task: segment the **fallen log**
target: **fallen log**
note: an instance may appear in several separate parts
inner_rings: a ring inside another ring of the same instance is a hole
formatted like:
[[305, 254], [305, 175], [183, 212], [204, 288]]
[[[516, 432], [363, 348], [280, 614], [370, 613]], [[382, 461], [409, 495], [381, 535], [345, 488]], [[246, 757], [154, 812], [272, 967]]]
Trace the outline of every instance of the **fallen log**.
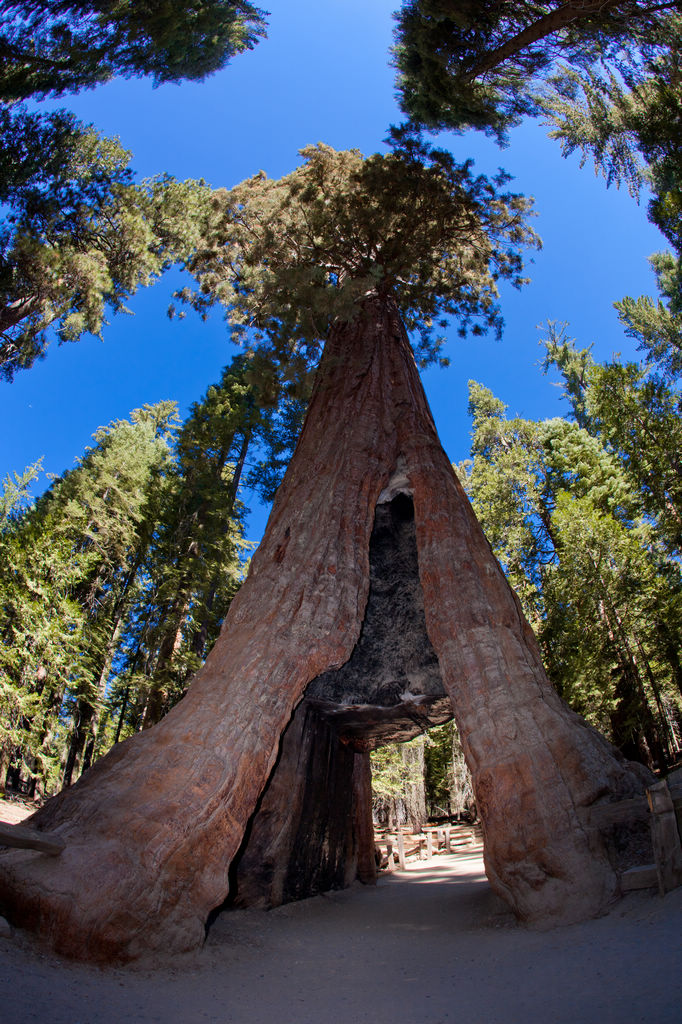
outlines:
[[61, 854], [65, 847], [65, 843], [54, 834], [41, 832], [27, 827], [0, 822], [0, 846], [30, 849], [46, 853], [53, 856]]

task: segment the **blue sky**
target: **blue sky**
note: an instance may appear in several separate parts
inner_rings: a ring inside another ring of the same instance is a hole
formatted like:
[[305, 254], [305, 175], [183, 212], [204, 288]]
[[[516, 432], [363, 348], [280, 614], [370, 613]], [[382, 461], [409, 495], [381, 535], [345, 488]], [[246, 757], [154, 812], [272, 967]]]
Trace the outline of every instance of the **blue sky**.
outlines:
[[[269, 38], [204, 83], [154, 88], [146, 81], [117, 81], [52, 105], [66, 106], [107, 135], [117, 135], [134, 156], [133, 165], [141, 177], [168, 172], [179, 178], [203, 178], [212, 185], [228, 187], [262, 169], [275, 178], [294, 169], [301, 146], [321, 141], [340, 149], [355, 147], [367, 154], [381, 149], [389, 124], [399, 120], [388, 53], [392, 40], [392, 13], [399, 0], [270, 0]], [[452, 362], [448, 370], [430, 369], [423, 377], [443, 445], [453, 462], [468, 454], [467, 380], [474, 378], [492, 389], [516, 414], [537, 418], [563, 413], [556, 384], [541, 375], [538, 325], [550, 319], [570, 322], [570, 333], [583, 345], [593, 344], [597, 359], [635, 354], [618, 323], [612, 302], [626, 295], [652, 294], [654, 285], [646, 257], [664, 245], [660, 234], [646, 220], [646, 201], [639, 206], [624, 192], [608, 190], [588, 165], [580, 171], [577, 158], [562, 159], [558, 145], [547, 139], [541, 126], [529, 123], [513, 132], [510, 147], [502, 151], [479, 135], [441, 136], [438, 143], [452, 149], [458, 159], [473, 157], [479, 171], [493, 172], [501, 165], [514, 175], [513, 189], [535, 197], [538, 215], [533, 224], [545, 243], [527, 272], [533, 281], [521, 291], [503, 291], [504, 338], [459, 340], [454, 327], [446, 350]], [[44, 457], [45, 470], [57, 474], [72, 466], [99, 426], [126, 415], [135, 407], [165, 399], [176, 399], [183, 415], [235, 354], [219, 313], [205, 324], [191, 314], [182, 322], [165, 317], [175, 276], [169, 275], [152, 288], [141, 291], [128, 305], [135, 315], [114, 317], [101, 340], [90, 337], [76, 344], [51, 347], [45, 360], [9, 384], [0, 383], [0, 477]], [[257, 541], [265, 522], [256, 497], [248, 534]]]

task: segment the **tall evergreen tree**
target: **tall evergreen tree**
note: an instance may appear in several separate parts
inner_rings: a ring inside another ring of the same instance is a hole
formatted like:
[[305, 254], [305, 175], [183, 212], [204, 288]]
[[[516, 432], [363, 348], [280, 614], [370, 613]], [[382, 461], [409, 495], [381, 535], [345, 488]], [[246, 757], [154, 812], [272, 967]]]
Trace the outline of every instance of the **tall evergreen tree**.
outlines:
[[679, 143], [682, 120], [679, 53], [682, 40], [682, 6], [678, 3], [598, 2], [507, 3], [496, 0], [480, 4], [464, 0], [406, 0], [398, 15], [396, 58], [402, 107], [412, 126], [429, 130], [479, 128], [506, 144], [509, 129], [529, 114], [543, 117], [551, 126], [550, 135], [561, 140], [564, 155], [581, 149], [584, 163], [589, 154], [609, 183], [625, 183], [635, 195], [644, 183], [653, 192], [648, 214], [673, 247], [677, 258], [657, 257], [668, 281], [668, 291], [678, 314], [682, 308], [682, 161]]
[[678, 619], [682, 582], [676, 562], [666, 557], [659, 541], [644, 518], [637, 488], [617, 454], [606, 449], [600, 439], [582, 427], [558, 418], [542, 422], [506, 418], [504, 405], [486, 389], [472, 383], [469, 394], [474, 422], [472, 461], [460, 468], [477, 514], [537, 633], [550, 677], [565, 700], [618, 744], [628, 756], [660, 765], [671, 759], [678, 747], [679, 677], [668, 648], [671, 634], [679, 637], [681, 623]]
[[[199, 181], [178, 182], [169, 176], [134, 183], [129, 154], [114, 140], [106, 139], [62, 112], [42, 115], [0, 108], [0, 134], [7, 146], [0, 160], [0, 200], [6, 204], [5, 222], [0, 224], [0, 375], [11, 380], [15, 372], [41, 358], [54, 334], [60, 342], [75, 341], [85, 333], [101, 335], [107, 309], [117, 312], [125, 309], [125, 302], [139, 287], [152, 283], [168, 266], [188, 260], [203, 232], [212, 201], [212, 191]], [[51, 153], [47, 160], [42, 156], [46, 145]]]
[[464, 0], [405, 0], [397, 15], [396, 62], [402, 107], [413, 122], [431, 129], [477, 127], [504, 140], [509, 127], [519, 122], [522, 116], [542, 110], [541, 83], [561, 66], [583, 73], [606, 65], [632, 81], [639, 76], [644, 62], [668, 51], [672, 18], [680, 9], [679, 3], [640, 2], [636, 0], [594, 0], [577, 2], [554, 0], [548, 3]]
[[243, 505], [239, 497], [241, 487], [255, 488], [267, 501], [271, 500], [298, 436], [306, 403], [305, 391], [298, 397], [288, 396], [286, 385], [278, 384], [258, 354], [252, 357], [237, 356], [199, 402], [195, 403], [179, 432], [152, 543], [143, 567], [143, 582], [117, 656], [116, 675], [109, 702], [110, 714], [117, 719], [115, 739], [152, 725], [179, 700], [216, 639], [228, 607], [241, 581], [248, 548], [243, 539]]
[[173, 402], [136, 410], [129, 420], [119, 421], [97, 432], [94, 443], [76, 468], [59, 477], [33, 507], [10, 523], [3, 536], [1, 628], [4, 640], [0, 669], [6, 686], [24, 702], [30, 698], [35, 706], [25, 744], [14, 745], [14, 776], [41, 777], [54, 785], [58, 761], [65, 757], [64, 780], [68, 783], [79, 769], [91, 759], [98, 730], [113, 651], [153, 526], [155, 493], [170, 455], [168, 446], [176, 414]]
[[427, 816], [425, 782], [425, 736], [418, 736], [413, 740], [398, 744], [388, 744], [371, 752], [373, 812], [375, 819], [391, 828], [406, 826], [415, 832], [419, 831], [426, 821]]
[[[672, 556], [682, 550], [682, 493], [680, 489], [680, 415], [682, 411], [682, 395], [678, 386], [650, 361], [648, 366], [632, 362], [622, 363], [616, 360], [602, 364], [594, 364], [589, 350], [580, 350], [554, 327], [546, 340], [546, 366], [556, 366], [562, 374], [566, 394], [571, 404], [573, 415], [611, 451], [623, 464], [630, 482], [637, 492], [641, 510], [656, 526], [658, 535]], [[656, 357], [656, 362], [665, 368], [677, 357], [675, 349]]]
[[264, 13], [246, 0], [193, 0], [179, 4], [168, 0], [148, 0], [133, 3], [123, 0], [12, 0], [4, 4], [0, 20], [0, 98], [9, 101], [35, 96], [57, 96], [87, 88], [115, 77], [151, 76], [156, 84], [203, 78], [225, 66], [233, 55], [254, 46], [265, 33]]
[[426, 736], [425, 755], [425, 783], [427, 807], [430, 817], [459, 816], [475, 814], [475, 807], [471, 775], [464, 756], [461, 739], [453, 720], [430, 730]]
[[77, 340], [86, 331], [100, 336], [107, 307], [115, 312], [125, 309], [125, 301], [141, 286], [150, 284], [166, 267], [187, 259], [201, 229], [210, 191], [199, 182], [178, 183], [167, 174], [135, 185], [129, 164], [130, 156], [115, 140], [103, 138], [66, 111], [30, 112], [18, 101], [78, 91], [116, 77], [151, 75], [156, 83], [202, 78], [224, 66], [233, 54], [252, 47], [265, 32], [264, 13], [246, 0], [212, 0], [181, 4], [158, 0], [132, 4], [126, 0], [19, 0], [4, 5], [0, 17], [0, 202], [4, 207], [0, 228], [0, 376], [10, 380], [18, 369], [28, 367], [44, 353], [50, 337], [56, 335], [60, 342]]
[[[670, 21], [668, 28], [669, 49], [644, 65], [644, 74], [629, 83], [612, 72], [608, 74], [563, 71], [553, 76], [543, 93], [542, 110], [551, 127], [550, 136], [560, 139], [564, 156], [580, 149], [583, 164], [590, 156], [609, 184], [626, 184], [633, 195], [637, 195], [643, 185], [652, 193], [648, 209], [650, 220], [659, 228], [674, 250], [679, 261], [682, 254], [682, 158], [679, 142], [682, 131], [682, 98], [680, 92], [680, 45], [682, 41], [682, 16]], [[680, 309], [679, 265], [676, 270], [675, 302]]]
[[243, 554], [241, 518], [244, 510], [237, 498], [246, 459], [261, 415], [245, 377], [245, 359], [239, 356], [200, 402], [195, 403], [177, 438], [174, 469], [168, 480], [168, 490], [147, 566], [147, 587], [141, 596], [133, 657], [138, 684], [144, 679], [139, 696], [131, 702], [131, 711], [139, 707], [142, 727], [150, 727], [179, 699], [189, 678], [200, 667], [208, 647], [214, 640], [228, 606], [240, 582]]

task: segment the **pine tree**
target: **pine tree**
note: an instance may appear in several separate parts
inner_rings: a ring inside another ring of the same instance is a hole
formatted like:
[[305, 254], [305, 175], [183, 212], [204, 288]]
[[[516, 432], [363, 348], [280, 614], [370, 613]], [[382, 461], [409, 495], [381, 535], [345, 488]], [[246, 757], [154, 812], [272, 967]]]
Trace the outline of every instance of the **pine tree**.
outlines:
[[454, 722], [451, 721], [428, 731], [425, 752], [425, 781], [427, 805], [431, 817], [455, 816], [461, 819], [463, 815], [475, 813], [475, 806], [471, 775], [465, 760], [460, 736]]
[[427, 818], [425, 795], [425, 774], [424, 770], [425, 736], [419, 736], [405, 743], [384, 745], [371, 753], [373, 812], [376, 819], [390, 828], [408, 827], [414, 832], [420, 831]]
[[[613, 73], [562, 71], [551, 78], [542, 98], [542, 111], [551, 128], [550, 136], [560, 140], [564, 156], [580, 149], [582, 165], [592, 156], [596, 168], [605, 177], [607, 184], [626, 185], [634, 196], [638, 196], [643, 185], [653, 194], [648, 207], [649, 218], [661, 231], [675, 251], [678, 259], [682, 256], [682, 158], [680, 154], [679, 137], [682, 130], [682, 103], [679, 85], [681, 71], [679, 53], [682, 36], [682, 17], [670, 21], [667, 34], [669, 50], [644, 64], [645, 73], [629, 83]], [[675, 292], [680, 303], [679, 280]]]
[[133, 4], [120, 0], [12, 0], [4, 4], [0, 22], [0, 97], [7, 102], [34, 96], [57, 96], [87, 88], [115, 77], [151, 76], [156, 84], [203, 78], [225, 66], [233, 55], [254, 46], [265, 33], [264, 13], [246, 0], [212, 0], [179, 4], [166, 0], [147, 0]]
[[648, 214], [671, 244], [678, 259], [666, 271], [680, 313], [682, 237], [682, 162], [679, 141], [682, 119], [679, 52], [682, 35], [682, 9], [679, 3], [598, 2], [506, 3], [495, 0], [480, 3], [469, 0], [406, 0], [399, 13], [395, 56], [402, 107], [413, 130], [425, 127], [430, 130], [478, 128], [507, 145], [509, 130], [528, 114], [544, 119], [561, 143], [564, 156], [581, 149], [583, 164], [590, 155], [608, 183], [625, 184], [636, 196], [644, 183], [653, 191]]
[[680, 4], [620, 0], [585, 2], [520, 2], [512, 4], [496, 0], [406, 0], [398, 13], [395, 56], [402, 107], [413, 123], [432, 129], [477, 127], [505, 142], [508, 128], [518, 123], [523, 116], [543, 110], [542, 83], [561, 66], [582, 73], [608, 66], [631, 81], [636, 80], [644, 63], [666, 52], [671, 44], [670, 28]]
[[289, 396], [287, 384], [275, 380], [263, 360], [256, 356], [237, 356], [201, 400], [193, 405], [174, 442], [173, 463], [166, 474], [152, 541], [142, 568], [142, 581], [117, 652], [115, 674], [107, 706], [112, 721], [116, 721], [113, 737], [116, 742], [138, 729], [151, 727], [180, 699], [214, 643], [232, 599], [242, 580], [249, 547], [243, 539], [244, 506], [239, 496], [242, 485], [257, 489], [265, 500], [271, 500], [300, 431], [306, 398]]
[[116, 141], [102, 137], [63, 112], [45, 115], [0, 108], [0, 137], [6, 157], [0, 157], [0, 200], [6, 204], [5, 222], [0, 224], [0, 375], [11, 381], [15, 372], [42, 357], [52, 336], [61, 343], [78, 340], [85, 333], [101, 335], [107, 310], [124, 311], [126, 301], [139, 287], [151, 284], [171, 264], [184, 262], [193, 252], [204, 230], [213, 195], [202, 182], [179, 182], [167, 176], [134, 184], [129, 153]]
[[[622, 748], [628, 756], [659, 765], [673, 758], [678, 746], [675, 715], [679, 716], [678, 673], [668, 651], [670, 638], [679, 628], [678, 612], [682, 583], [676, 561], [666, 557], [660, 539], [645, 518], [637, 487], [619, 453], [606, 448], [600, 434], [558, 418], [542, 422], [506, 418], [504, 405], [482, 386], [470, 384], [470, 406], [474, 420], [472, 460], [460, 468], [478, 516], [538, 635], [548, 673], [561, 696]], [[574, 353], [572, 381], [584, 370], [585, 353]], [[582, 422], [595, 426], [585, 413]]]
[[33, 506], [12, 521], [3, 540], [2, 590], [2, 629], [5, 645], [0, 665], [6, 685], [34, 704], [24, 741], [13, 745], [13, 780], [25, 777], [55, 787], [59, 762], [64, 760], [63, 779], [66, 785], [93, 757], [115, 647], [154, 525], [155, 493], [170, 454], [168, 445], [176, 413], [173, 402], [133, 411], [130, 418], [100, 429], [79, 465], [55, 480]]
[[[632, 485], [637, 489], [641, 511], [655, 523], [658, 535], [671, 555], [679, 554], [682, 544], [682, 494], [679, 483], [680, 417], [682, 398], [679, 387], [666, 371], [676, 357], [676, 348], [670, 348], [655, 355], [654, 347], [649, 349], [649, 365], [615, 360], [602, 364], [594, 364], [588, 349], [580, 351], [554, 327], [545, 342], [547, 367], [554, 365], [561, 371], [566, 394], [571, 403], [573, 413], [624, 465]], [[657, 372], [657, 365], [663, 366], [663, 372]]]
[[151, 75], [156, 83], [202, 78], [224, 66], [234, 54], [252, 47], [265, 32], [264, 13], [245, 0], [212, 0], [179, 5], [163, 0], [132, 4], [123, 0], [64, 0], [54, 4], [38, 0], [20, 0], [4, 5], [0, 20], [0, 202], [4, 207], [0, 230], [0, 375], [10, 381], [18, 369], [27, 368], [44, 355], [51, 337], [74, 342], [86, 332], [101, 336], [106, 310], [123, 311], [127, 300], [139, 287], [151, 284], [169, 265], [184, 262], [192, 252], [210, 202], [210, 190], [201, 182], [178, 182], [166, 174], [135, 184], [129, 155], [116, 140], [105, 138], [64, 110], [41, 114], [16, 101], [73, 92], [116, 77]]
[[243, 512], [238, 493], [248, 451], [259, 425], [260, 413], [245, 377], [245, 358], [239, 357], [225, 371], [218, 385], [210, 387], [202, 401], [194, 404], [178, 435], [175, 452], [175, 464], [147, 567], [147, 588], [142, 597], [135, 652], [139, 682], [141, 674], [146, 680], [142, 726], [148, 729], [180, 698], [189, 678], [199, 668], [241, 580], [243, 553], [241, 517]]

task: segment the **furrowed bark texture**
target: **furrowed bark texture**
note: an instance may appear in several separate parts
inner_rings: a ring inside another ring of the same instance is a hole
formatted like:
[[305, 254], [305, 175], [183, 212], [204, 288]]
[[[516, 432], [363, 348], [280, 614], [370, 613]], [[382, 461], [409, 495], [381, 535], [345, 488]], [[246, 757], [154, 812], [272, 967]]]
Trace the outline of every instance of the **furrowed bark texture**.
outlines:
[[599, 834], [585, 825], [591, 804], [639, 795], [645, 785], [638, 773], [561, 702], [548, 683], [533, 636], [439, 444], [407, 338], [393, 302], [369, 298], [355, 321], [332, 330], [305, 425], [246, 582], [233, 602], [218, 642], [181, 703], [158, 725], [116, 747], [71, 788], [48, 803], [29, 824], [55, 833], [68, 844], [59, 859], [14, 850], [0, 855], [0, 907], [15, 924], [35, 928], [63, 954], [98, 960], [133, 958], [151, 950], [184, 951], [202, 942], [207, 915], [228, 895], [228, 869], [273, 766], [281, 736], [311, 679], [348, 661], [361, 629], [368, 594], [369, 544], [378, 498], [399, 466], [414, 501], [419, 566], [428, 635], [438, 658], [443, 684], [452, 701], [483, 817], [488, 878], [522, 918], [542, 923], [573, 920], [600, 912], [617, 891], [616, 877]]

